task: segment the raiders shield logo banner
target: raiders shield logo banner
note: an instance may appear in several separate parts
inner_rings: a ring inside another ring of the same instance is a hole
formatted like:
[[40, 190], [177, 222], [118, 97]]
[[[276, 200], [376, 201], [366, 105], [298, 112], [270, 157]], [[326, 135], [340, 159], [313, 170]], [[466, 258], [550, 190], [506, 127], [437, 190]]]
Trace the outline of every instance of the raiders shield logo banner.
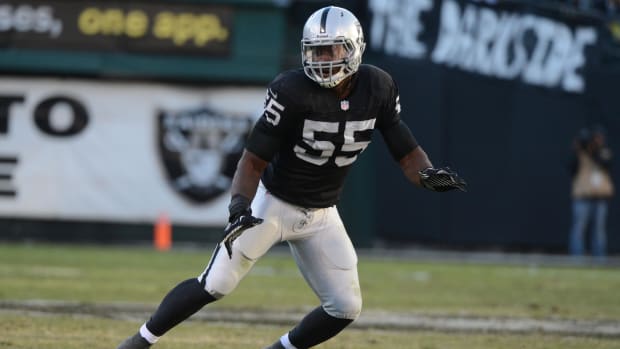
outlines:
[[245, 142], [252, 125], [252, 120], [250, 116], [225, 115], [206, 108], [177, 111], [160, 111], [158, 117], [158, 141], [161, 158], [170, 184], [176, 191], [189, 201], [199, 204], [207, 202], [217, 197], [229, 189], [236, 166], [244, 148]]

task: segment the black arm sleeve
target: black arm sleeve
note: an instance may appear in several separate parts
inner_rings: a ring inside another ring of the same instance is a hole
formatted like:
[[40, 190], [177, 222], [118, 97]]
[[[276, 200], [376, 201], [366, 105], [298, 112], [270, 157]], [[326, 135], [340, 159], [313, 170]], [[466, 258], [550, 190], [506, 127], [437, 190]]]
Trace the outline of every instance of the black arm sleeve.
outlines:
[[250, 135], [245, 148], [267, 162], [271, 161], [274, 156], [279, 150], [282, 139], [284, 139], [289, 128], [290, 119], [294, 117], [295, 104], [284, 93], [279, 91], [280, 85], [277, 78], [270, 85], [267, 91], [263, 113], [256, 123]]
[[278, 150], [280, 146], [280, 139], [271, 134], [267, 126], [264, 122], [259, 121], [256, 124], [250, 135], [245, 148], [259, 157], [263, 160], [269, 162]]
[[400, 161], [403, 157], [417, 147], [418, 143], [412, 134], [409, 128], [401, 119], [400, 114], [401, 110], [399, 93], [397, 84], [387, 73], [383, 73], [381, 82], [385, 95], [383, 106], [380, 116], [378, 127], [391, 154], [396, 161]]
[[380, 130], [387, 146], [391, 154], [396, 161], [398, 161], [418, 146], [417, 141], [410, 131], [409, 127], [400, 120], [399, 122], [394, 124], [387, 128]]

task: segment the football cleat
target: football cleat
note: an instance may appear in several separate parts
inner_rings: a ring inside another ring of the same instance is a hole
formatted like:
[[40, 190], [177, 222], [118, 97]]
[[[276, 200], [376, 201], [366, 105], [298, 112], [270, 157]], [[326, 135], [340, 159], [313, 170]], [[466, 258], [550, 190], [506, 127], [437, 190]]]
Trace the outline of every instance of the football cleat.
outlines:
[[277, 342], [263, 349], [285, 349], [285, 348], [281, 343], [279, 340]]
[[151, 347], [151, 344], [138, 333], [137, 333], [132, 336], [128, 338], [120, 344], [117, 348], [118, 349], [146, 349]]

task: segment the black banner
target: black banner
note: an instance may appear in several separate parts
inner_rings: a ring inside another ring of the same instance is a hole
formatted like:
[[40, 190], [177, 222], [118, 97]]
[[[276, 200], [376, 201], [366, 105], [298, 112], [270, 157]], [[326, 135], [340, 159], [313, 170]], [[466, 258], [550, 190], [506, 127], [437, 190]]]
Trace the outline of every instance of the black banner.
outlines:
[[232, 39], [233, 11], [227, 7], [202, 5], [172, 4], [156, 4], [144, 2], [122, 2], [100, 1], [77, 2], [53, 1], [1, 1], [0, 6], [0, 47], [9, 48], [102, 51], [122, 51], [138, 53], [155, 53], [196, 54], [218, 56], [229, 55]]
[[[607, 40], [604, 21], [567, 11], [562, 7], [552, 8], [523, 3], [487, 5], [481, 2], [449, 0], [378, 0], [370, 1], [367, 34], [372, 62], [391, 73], [399, 86], [402, 116], [435, 166], [451, 166], [469, 183], [468, 193], [432, 193], [414, 188], [396, 168], [385, 147], [376, 157], [377, 203], [376, 225], [384, 241], [411, 241], [451, 246], [566, 251], [571, 220], [571, 175], [568, 169], [573, 139], [580, 128], [594, 124], [604, 125], [608, 132], [608, 143], [615, 154], [620, 154], [620, 102], [616, 96], [620, 71], [605, 64]], [[608, 251], [620, 251], [620, 235], [612, 233], [620, 227], [620, 209], [620, 201], [615, 198], [609, 205]], [[620, 184], [620, 171], [611, 169], [614, 182]], [[402, 217], [413, 217], [414, 224], [403, 224]]]
[[385, 0], [369, 2], [370, 21], [369, 46], [375, 52], [406, 59], [430, 61], [434, 64], [496, 79], [521, 82], [528, 85], [561, 90], [570, 93], [583, 93], [586, 89], [585, 72], [590, 65], [596, 64], [600, 39], [599, 24], [593, 17], [514, 2], [501, 2], [491, 5], [480, 2], [453, 0], [432, 1], [428, 0]]

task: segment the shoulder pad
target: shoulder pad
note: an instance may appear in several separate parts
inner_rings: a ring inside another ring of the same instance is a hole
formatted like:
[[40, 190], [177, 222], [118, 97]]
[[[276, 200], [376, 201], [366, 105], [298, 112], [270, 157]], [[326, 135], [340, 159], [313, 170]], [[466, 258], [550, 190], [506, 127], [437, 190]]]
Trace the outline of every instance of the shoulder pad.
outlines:
[[359, 73], [362, 74], [367, 75], [370, 81], [374, 84], [379, 84], [379, 86], [390, 86], [394, 84], [393, 79], [389, 73], [380, 68], [373, 65], [366, 64], [362, 64], [359, 69]]
[[269, 87], [273, 92], [284, 94], [289, 99], [297, 101], [304, 100], [303, 96], [307, 95], [312, 90], [320, 87], [305, 75], [302, 69], [296, 69], [284, 72], [280, 74], [270, 83]]

